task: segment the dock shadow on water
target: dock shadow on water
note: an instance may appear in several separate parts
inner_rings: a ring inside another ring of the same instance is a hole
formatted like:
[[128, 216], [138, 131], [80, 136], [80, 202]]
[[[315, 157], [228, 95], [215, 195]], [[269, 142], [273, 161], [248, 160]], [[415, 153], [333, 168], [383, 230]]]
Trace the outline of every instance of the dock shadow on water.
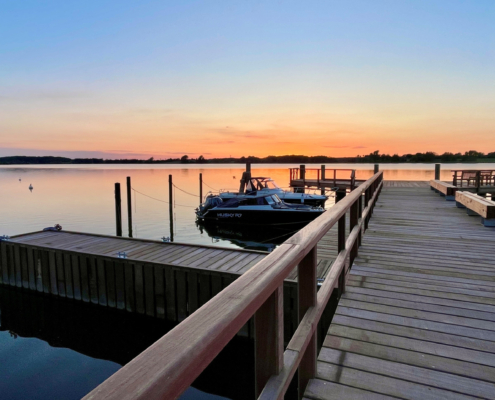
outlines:
[[[85, 395], [173, 328], [177, 324], [155, 318], [44, 295], [28, 292], [24, 290], [0, 286], [0, 397], [11, 400], [24, 399], [79, 399]], [[183, 394], [182, 399], [193, 400], [215, 400], [224, 398], [241, 400], [254, 399], [254, 341], [249, 338], [236, 336], [194, 383], [192, 387]]]

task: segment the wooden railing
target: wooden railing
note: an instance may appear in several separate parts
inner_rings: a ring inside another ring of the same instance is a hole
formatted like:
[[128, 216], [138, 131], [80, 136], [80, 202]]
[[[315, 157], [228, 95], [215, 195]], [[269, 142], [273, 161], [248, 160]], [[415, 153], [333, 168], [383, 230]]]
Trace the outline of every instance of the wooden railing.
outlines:
[[[356, 256], [363, 232], [367, 229], [374, 205], [381, 190], [383, 177], [382, 172], [378, 172], [321, 216], [294, 235], [176, 327], [87, 395], [84, 399], [175, 399], [181, 395], [253, 315], [255, 320], [256, 366], [256, 395], [261, 399], [282, 399], [295, 372], [299, 371], [299, 392], [301, 398], [308, 381], [316, 375], [316, 327], [334, 289], [338, 289], [340, 294], [345, 291], [346, 275]], [[298, 266], [299, 324], [285, 351], [283, 333], [283, 283], [295, 266]], [[338, 255], [319, 290], [316, 281], [317, 243], [336, 223], [338, 227]], [[349, 211], [350, 232], [346, 239], [346, 215]]]
[[469, 186], [474, 186], [476, 189], [484, 185], [495, 185], [495, 170], [452, 170], [453, 176], [453, 185], [458, 187]]
[[[352, 191], [355, 187], [355, 169], [325, 169], [323, 165], [321, 169], [314, 168], [308, 169], [303, 166], [301, 168], [289, 168], [290, 176], [290, 181], [302, 179], [304, 184], [307, 179], [315, 179], [313, 178], [308, 178], [308, 172], [313, 173], [313, 175], [316, 170], [316, 181], [318, 184], [322, 181], [329, 182], [333, 182], [334, 186], [337, 186], [337, 181], [349, 181]], [[342, 172], [347, 172], [346, 177], [342, 177]], [[340, 174], [340, 176], [336, 175]]]

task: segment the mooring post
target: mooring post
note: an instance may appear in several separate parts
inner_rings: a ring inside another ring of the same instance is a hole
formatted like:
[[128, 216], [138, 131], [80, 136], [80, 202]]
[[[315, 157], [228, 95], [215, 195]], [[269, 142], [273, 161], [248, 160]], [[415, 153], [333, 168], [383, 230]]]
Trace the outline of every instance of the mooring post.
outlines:
[[375, 175], [378, 171], [379, 173], [379, 164], [374, 164], [374, 173]]
[[436, 165], [435, 163], [435, 180], [440, 180], [440, 168], [441, 164], [437, 163]]
[[[324, 181], [325, 179], [325, 165], [321, 165], [321, 180]], [[322, 187], [321, 190], [321, 194], [324, 195], [325, 195], [325, 187]]]
[[200, 204], [202, 203], [203, 195], [203, 186], [202, 173], [200, 173], [199, 176], [199, 190]]
[[115, 200], [116, 222], [116, 236], [122, 236], [122, 223], [121, 202], [121, 194], [120, 183], [115, 183]]
[[300, 179], [301, 179], [303, 184], [302, 189], [302, 193], [305, 193], [305, 174], [306, 172], [305, 165], [300, 165]]
[[246, 162], [246, 172], [251, 173], [251, 162], [247, 161], [249, 162]]
[[173, 235], [174, 231], [173, 226], [173, 185], [172, 176], [170, 173], [169, 178], [169, 209], [170, 229], [170, 239], [172, 243], [173, 241]]
[[127, 200], [128, 220], [128, 236], [132, 238], [133, 237], [132, 228], [132, 203], [131, 188], [132, 190], [131, 183], [131, 178], [127, 176], [126, 180], [127, 188]]

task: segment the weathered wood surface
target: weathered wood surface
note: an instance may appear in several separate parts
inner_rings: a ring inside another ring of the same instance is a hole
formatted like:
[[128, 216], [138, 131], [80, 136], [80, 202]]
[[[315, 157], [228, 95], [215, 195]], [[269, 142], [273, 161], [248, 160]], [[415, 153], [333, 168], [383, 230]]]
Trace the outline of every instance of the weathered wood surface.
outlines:
[[417, 187], [429, 187], [429, 185], [427, 181], [413, 181], [393, 180], [384, 180], [383, 185], [385, 187], [410, 187], [408, 188]]
[[309, 382], [304, 398], [313, 399], [379, 399], [390, 398], [413, 399], [456, 399], [479, 398], [495, 399], [495, 258], [492, 253], [495, 246], [495, 231], [486, 228], [448, 202], [444, 201], [428, 189], [388, 188], [383, 190], [347, 282], [346, 291], [338, 306], [323, 347], [318, 357], [317, 378]]
[[443, 181], [437, 180], [430, 180], [430, 186], [441, 193], [446, 196], [454, 196], [456, 191], [457, 191], [457, 187], [449, 183]]
[[495, 218], [495, 202], [492, 201], [469, 192], [458, 191], [455, 196], [455, 200], [459, 203], [478, 214], [482, 217], [486, 219], [490, 219]]

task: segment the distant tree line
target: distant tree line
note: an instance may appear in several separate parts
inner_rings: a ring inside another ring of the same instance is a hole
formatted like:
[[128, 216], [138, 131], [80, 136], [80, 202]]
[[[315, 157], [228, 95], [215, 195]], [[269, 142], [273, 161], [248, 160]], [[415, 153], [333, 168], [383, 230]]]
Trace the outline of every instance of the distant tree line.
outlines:
[[179, 163], [186, 164], [209, 163], [214, 164], [237, 163], [280, 163], [320, 164], [327, 163], [430, 163], [439, 162], [443, 163], [466, 162], [495, 162], [495, 152], [484, 153], [473, 150], [467, 151], [463, 154], [446, 152], [442, 154], [432, 152], [398, 155], [381, 154], [378, 150], [367, 155], [352, 157], [338, 157], [291, 155], [260, 157], [251, 156], [238, 158], [218, 158], [206, 159], [201, 155], [197, 158], [192, 158], [187, 155], [181, 157], [156, 160], [152, 157], [146, 160], [138, 159], [122, 159], [72, 158], [47, 156], [18, 156], [0, 157], [0, 164], [4, 165], [25, 164], [143, 164], [169, 164]]

